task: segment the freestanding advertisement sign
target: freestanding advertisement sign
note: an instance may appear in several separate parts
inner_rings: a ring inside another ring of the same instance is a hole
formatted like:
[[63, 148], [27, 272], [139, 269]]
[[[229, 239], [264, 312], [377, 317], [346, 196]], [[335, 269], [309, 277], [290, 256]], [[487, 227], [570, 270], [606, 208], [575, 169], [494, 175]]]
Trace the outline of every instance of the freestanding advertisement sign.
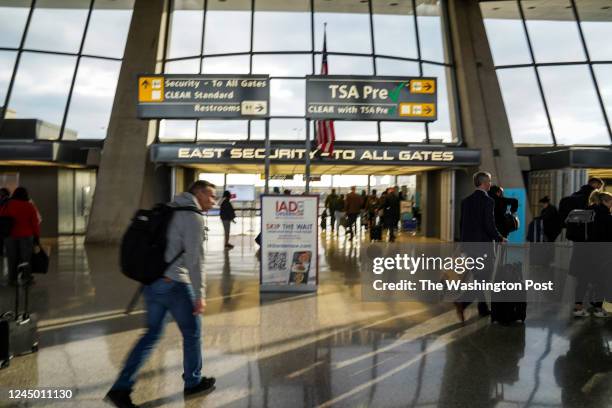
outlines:
[[309, 292], [317, 290], [318, 274], [318, 196], [312, 195], [261, 195], [262, 218], [261, 234], [260, 292]]

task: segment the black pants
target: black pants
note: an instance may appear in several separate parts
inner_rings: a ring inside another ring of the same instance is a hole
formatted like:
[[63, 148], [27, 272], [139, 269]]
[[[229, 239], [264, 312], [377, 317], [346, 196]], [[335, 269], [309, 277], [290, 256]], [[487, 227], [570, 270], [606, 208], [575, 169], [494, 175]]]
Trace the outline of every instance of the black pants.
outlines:
[[356, 224], [357, 218], [359, 214], [357, 213], [355, 214], [347, 214], [347, 219], [348, 223], [347, 227], [347, 231], [351, 236], [355, 235], [356, 231]]
[[331, 209], [330, 210], [330, 220], [331, 230], [334, 231], [335, 227], [335, 222], [336, 220], [335, 215], [335, 211]]
[[9, 281], [16, 282], [18, 275], [18, 266], [22, 263], [26, 263], [29, 265], [24, 270], [24, 274], [23, 278], [27, 280], [31, 274], [31, 269], [30, 264], [32, 256], [34, 242], [33, 237], [25, 237], [23, 238], [9, 238], [5, 239], [5, 244], [8, 267], [9, 275]]

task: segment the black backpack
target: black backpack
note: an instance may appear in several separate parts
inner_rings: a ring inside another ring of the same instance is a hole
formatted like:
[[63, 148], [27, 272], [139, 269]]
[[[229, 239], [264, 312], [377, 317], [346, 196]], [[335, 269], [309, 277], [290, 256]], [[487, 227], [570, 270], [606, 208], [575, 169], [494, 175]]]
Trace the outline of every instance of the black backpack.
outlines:
[[573, 194], [562, 198], [559, 204], [559, 216], [562, 221], [564, 226], [566, 229], [566, 239], [577, 242], [581, 242], [585, 241], [585, 237], [584, 226], [580, 225], [582, 223], [576, 221], [568, 222], [568, 218], [574, 210], [582, 210], [586, 209], [586, 201], [584, 196], [575, 193]]
[[120, 260], [122, 273], [129, 278], [147, 285], [162, 277], [168, 266], [177, 260], [185, 251], [181, 250], [170, 262], [166, 262], [164, 257], [167, 244], [167, 229], [175, 211], [191, 211], [202, 214], [200, 210], [195, 207], [175, 207], [165, 204], [158, 204], [150, 210], [141, 210], [137, 211], [123, 237], [120, 250]]

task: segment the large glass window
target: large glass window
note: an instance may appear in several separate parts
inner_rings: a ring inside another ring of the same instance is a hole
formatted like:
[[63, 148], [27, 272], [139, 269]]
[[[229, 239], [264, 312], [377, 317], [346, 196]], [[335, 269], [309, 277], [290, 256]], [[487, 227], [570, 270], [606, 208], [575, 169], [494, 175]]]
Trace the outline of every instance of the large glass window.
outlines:
[[[14, 48], [14, 50], [0, 50], [0, 105], [7, 105], [5, 117], [38, 119], [57, 129], [52, 137], [60, 138], [61, 125], [65, 122], [66, 129], [77, 132], [79, 138], [104, 138], [106, 134], [120, 69], [131, 20], [134, 0], [38, 0], [34, 2], [22, 0], [0, 0], [0, 47]], [[14, 74], [15, 80], [9, 100], [5, 101], [10, 80]], [[23, 33], [30, 13], [31, 18], [27, 32]], [[18, 49], [23, 35], [25, 39], [23, 50]], [[19, 64], [14, 63], [21, 52]], [[75, 72], [79, 55], [81, 59]], [[68, 99], [71, 103], [66, 110]]]
[[398, 76], [419, 76], [419, 65], [417, 62], [407, 61], [385, 58], [377, 58], [376, 61], [377, 75]]
[[429, 134], [429, 138], [432, 140], [450, 143], [455, 141], [451, 118], [451, 107], [454, 103], [448, 84], [450, 83], [451, 75], [450, 69], [443, 66], [428, 64], [423, 64], [423, 76], [432, 76], [437, 78], [437, 105], [438, 109], [437, 116], [437, 120], [428, 124]]
[[160, 120], [159, 127], [159, 139], [162, 141], [195, 141], [196, 137], [196, 120]]
[[578, 28], [572, 12], [569, 0], [522, 0], [521, 4], [523, 8], [528, 31], [533, 47], [536, 62], [541, 63], [572, 61], [585, 61], [585, 55], [580, 40]]
[[421, 44], [421, 58], [425, 60], [440, 62], [449, 62], [447, 56], [446, 45], [444, 39], [442, 12], [440, 2], [433, 2], [430, 0], [417, 0], [417, 24], [419, 32], [419, 37]]
[[74, 89], [72, 95], [66, 127], [77, 132], [78, 138], [99, 139], [105, 138], [112, 108], [121, 63], [117, 61], [112, 61], [89, 58], [83, 58], [80, 62]]
[[378, 139], [377, 123], [370, 121], [366, 122], [350, 121], [335, 121], [334, 124], [336, 140], [341, 141], [377, 141]]
[[62, 121], [77, 57], [58, 55], [23, 52], [8, 107], [14, 111], [17, 118], [33, 118], [43, 120], [57, 126], [57, 137], [59, 137], [59, 131]]
[[13, 71], [17, 52], [7, 51], [0, 51], [0, 106], [4, 106], [6, 94]]
[[612, 64], [608, 64], [604, 65], [595, 65], [594, 68], [598, 84], [606, 110], [608, 118], [608, 120], [612, 120]]
[[310, 54], [273, 54], [265, 55], [253, 55], [253, 74], [267, 74], [271, 76], [293, 76], [300, 77], [312, 74], [312, 58]]
[[201, 55], [201, 46], [202, 36], [197, 34], [201, 32], [204, 14], [204, 0], [176, 0], [172, 2], [172, 9], [168, 42], [168, 49], [167, 54], [168, 58], [177, 58], [189, 56]]
[[534, 68], [527, 68], [499, 69], [497, 73], [510, 126], [513, 140], [515, 144], [552, 144], [553, 140], [551, 136], [543, 103], [539, 93]]
[[398, 122], [380, 122], [381, 142], [401, 142], [405, 143], [410, 142], [420, 143], [426, 141], [425, 125], [422, 123]]
[[204, 40], [204, 54], [219, 54], [241, 52], [250, 52], [251, 12], [251, 0], [234, 0], [230, 3], [226, 2], [209, 1], [206, 16]]
[[389, 1], [381, 0], [372, 0], [375, 51], [377, 55], [385, 55], [401, 57], [414, 58], [418, 58], [414, 12], [411, 1], [407, 1], [395, 2], [396, 6], [390, 6]]
[[27, 0], [0, 0], [0, 47], [12, 47], [17, 48], [20, 44], [30, 8], [31, 1]]
[[116, 58], [122, 58], [123, 56], [131, 19], [134, 0], [96, 0], [92, 11], [83, 51], [84, 54]]
[[321, 51], [323, 47], [323, 35], [326, 22], [327, 37], [326, 39], [328, 52], [339, 52], [362, 53], [370, 54], [372, 51], [370, 31], [370, 27], [369, 8], [367, 3], [356, 2], [344, 5], [338, 2], [323, 0], [315, 0], [314, 30], [315, 36], [315, 50]]
[[31, 49], [72, 53], [77, 53], [81, 43], [89, 10], [90, 0], [63, 0], [59, 2], [56, 0], [37, 0], [27, 35], [26, 40], [25, 47]]
[[253, 51], [307, 51], [312, 50], [310, 0], [295, 0], [280, 3], [274, 0], [256, 0], [255, 4], [254, 27], [254, 36]]
[[249, 74], [249, 65], [250, 57], [247, 55], [237, 55], [239, 56], [216, 57], [203, 58], [203, 66], [202, 73], [207, 74]]
[[593, 82], [586, 66], [582, 65], [574, 65], [570, 66], [555, 66], [538, 68], [541, 78], [546, 100], [548, 105], [555, 134], [558, 144], [609, 144], [610, 140], [597, 99]]
[[529, 52], [523, 25], [518, 8], [518, 4], [514, 1], [494, 1], [481, 3], [481, 10], [484, 20], [488, 40], [495, 66], [506, 65], [523, 64], [532, 62]]
[[248, 120], [202, 120], [198, 122], [198, 140], [237, 140], [246, 139], [248, 134]]
[[602, 7], [598, 2], [591, 2], [577, 1], [576, 5], [582, 28], [591, 60], [597, 61], [612, 60], [612, 26], [612, 3]]
[[272, 79], [270, 86], [270, 92], [271, 96], [270, 101], [271, 108], [270, 111], [273, 116], [305, 116], [305, 80], [288, 80]]
[[[369, 57], [361, 57], [338, 55], [328, 55], [328, 73], [331, 75], [373, 75], [373, 59]], [[320, 72], [322, 59], [320, 55], [317, 55], [315, 59], [315, 71], [316, 73]]]
[[165, 73], [176, 74], [198, 74], [200, 70], [200, 58], [194, 59], [186, 59], [182, 60], [170, 61], [166, 62], [164, 69]]

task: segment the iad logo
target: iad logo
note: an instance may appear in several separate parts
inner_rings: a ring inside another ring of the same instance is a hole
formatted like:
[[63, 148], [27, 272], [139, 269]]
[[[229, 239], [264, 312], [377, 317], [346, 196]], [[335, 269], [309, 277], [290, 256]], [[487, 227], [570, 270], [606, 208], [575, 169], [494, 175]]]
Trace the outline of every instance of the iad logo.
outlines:
[[276, 216], [285, 217], [296, 217], [304, 215], [304, 201], [282, 200], [284, 201], [276, 201]]

